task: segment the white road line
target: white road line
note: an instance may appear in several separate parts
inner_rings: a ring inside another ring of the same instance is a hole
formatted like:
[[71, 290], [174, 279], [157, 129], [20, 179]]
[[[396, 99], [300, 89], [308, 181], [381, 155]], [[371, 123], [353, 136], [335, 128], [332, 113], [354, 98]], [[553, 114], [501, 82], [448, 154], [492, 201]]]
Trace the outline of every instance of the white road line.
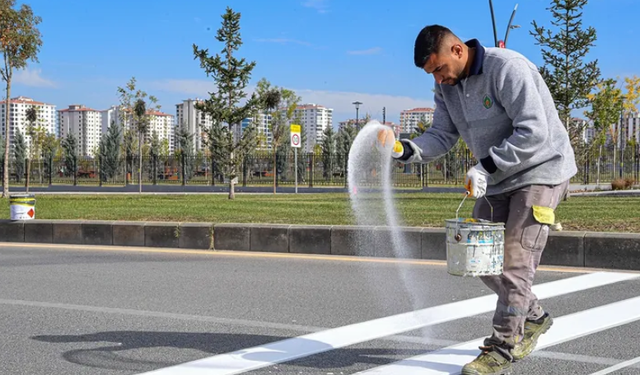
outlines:
[[[556, 345], [598, 332], [640, 320], [640, 296], [622, 301], [563, 316], [556, 319], [551, 329], [544, 335], [540, 337], [536, 350]], [[459, 374], [463, 366], [473, 360], [480, 353], [478, 346], [482, 345], [484, 338], [480, 338], [461, 344], [445, 348], [429, 353], [413, 357], [387, 365], [374, 368], [356, 374], [395, 374], [412, 375]]]
[[592, 374], [590, 375], [603, 375], [608, 374], [623, 368], [629, 367], [637, 363], [640, 363], [640, 357], [637, 357], [637, 358], [623, 362], [609, 368], [605, 369], [602, 370]]
[[[148, 372], [148, 375], [225, 375], [237, 374], [304, 357], [385, 337], [483, 313], [493, 311], [498, 300], [494, 294], [377, 319], [322, 331], [254, 347], [214, 356]], [[610, 284], [638, 278], [640, 274], [599, 272], [564, 279], [534, 286], [533, 289], [539, 299], [549, 298]]]

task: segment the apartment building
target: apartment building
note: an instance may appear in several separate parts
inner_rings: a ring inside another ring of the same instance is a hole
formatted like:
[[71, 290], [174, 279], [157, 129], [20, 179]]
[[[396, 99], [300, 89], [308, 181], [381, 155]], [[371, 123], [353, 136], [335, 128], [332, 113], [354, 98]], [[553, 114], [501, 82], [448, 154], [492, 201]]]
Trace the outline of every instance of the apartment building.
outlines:
[[423, 118], [429, 123], [433, 121], [434, 108], [412, 108], [414, 109], [405, 110], [401, 111], [400, 118], [400, 125], [402, 133], [412, 133], [420, 120]]
[[101, 111], [92, 109], [80, 104], [75, 104], [58, 111], [58, 120], [60, 132], [59, 134], [60, 138], [64, 138], [71, 134], [75, 136], [78, 141], [78, 155], [92, 157], [97, 156], [99, 146], [102, 132], [102, 116]]
[[175, 149], [175, 130], [174, 115], [169, 114], [158, 111], [152, 110], [147, 112], [150, 116], [150, 121], [146, 136], [146, 141], [149, 143], [154, 132], [158, 135], [160, 142], [168, 141], [169, 147], [169, 152], [173, 153]]
[[260, 149], [271, 150], [273, 140], [272, 133], [270, 128], [270, 124], [272, 117], [265, 112], [258, 114], [257, 116], [244, 119], [241, 124], [241, 129], [243, 133], [248, 126], [252, 125], [256, 126], [258, 133], [261, 138], [261, 144], [257, 147]]
[[[195, 99], [189, 99], [185, 100], [181, 103], [176, 105], [176, 127], [185, 126], [189, 133], [194, 135], [194, 151], [196, 152], [205, 148], [202, 129], [210, 127], [212, 123], [210, 115], [198, 110], [195, 105], [203, 101], [197, 98]], [[177, 139], [173, 142], [177, 142]]]
[[312, 104], [307, 104], [299, 105], [294, 112], [294, 119], [300, 119], [301, 124], [304, 128], [306, 133], [306, 143], [303, 152], [312, 152], [315, 145], [321, 143], [323, 137], [323, 133], [326, 128], [333, 126], [333, 109], [324, 106], [311, 103]]
[[9, 100], [9, 106], [6, 101], [0, 101], [0, 127], [2, 131], [2, 137], [5, 137], [7, 126], [5, 123], [6, 116], [6, 112], [9, 111], [9, 137], [11, 147], [13, 147], [15, 131], [18, 130], [24, 135], [27, 146], [30, 150], [31, 144], [31, 138], [27, 135], [28, 123], [26, 120], [26, 110], [34, 106], [38, 113], [38, 119], [37, 126], [41, 126], [47, 133], [52, 134], [59, 135], [56, 120], [56, 106], [51, 104], [36, 101], [31, 98], [23, 96], [19, 96]]

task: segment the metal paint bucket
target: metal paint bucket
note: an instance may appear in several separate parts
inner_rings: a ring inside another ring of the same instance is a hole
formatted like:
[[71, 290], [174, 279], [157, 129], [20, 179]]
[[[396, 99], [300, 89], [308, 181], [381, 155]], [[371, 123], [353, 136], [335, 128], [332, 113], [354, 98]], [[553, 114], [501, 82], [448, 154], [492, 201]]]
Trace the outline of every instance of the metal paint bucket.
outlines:
[[481, 276], [498, 275], [502, 274], [504, 257], [504, 234], [505, 228], [504, 223], [493, 223], [493, 209], [487, 199], [491, 209], [492, 221], [459, 218], [458, 213], [468, 194], [463, 199], [456, 212], [456, 219], [446, 219], [446, 252], [448, 273], [457, 276], [470, 276], [474, 277]]
[[31, 220], [35, 219], [35, 209], [36, 199], [34, 194], [15, 194], [10, 196], [10, 219], [15, 221], [20, 220]]

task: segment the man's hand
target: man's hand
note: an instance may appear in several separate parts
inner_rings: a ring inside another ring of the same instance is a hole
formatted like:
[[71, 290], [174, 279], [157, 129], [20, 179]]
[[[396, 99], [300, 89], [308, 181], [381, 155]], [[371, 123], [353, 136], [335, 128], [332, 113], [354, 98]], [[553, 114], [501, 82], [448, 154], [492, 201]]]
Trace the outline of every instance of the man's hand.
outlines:
[[484, 196], [486, 192], [487, 186], [487, 178], [489, 174], [483, 167], [480, 162], [478, 164], [470, 169], [467, 173], [465, 180], [465, 187], [468, 192], [472, 196], [476, 198], [480, 198]]
[[391, 156], [396, 159], [401, 157], [404, 152], [404, 148], [401, 142], [395, 139], [395, 135], [392, 129], [388, 128], [389, 129], [382, 129], [378, 131], [376, 142], [376, 146], [380, 152], [384, 154], [388, 147], [392, 147]]

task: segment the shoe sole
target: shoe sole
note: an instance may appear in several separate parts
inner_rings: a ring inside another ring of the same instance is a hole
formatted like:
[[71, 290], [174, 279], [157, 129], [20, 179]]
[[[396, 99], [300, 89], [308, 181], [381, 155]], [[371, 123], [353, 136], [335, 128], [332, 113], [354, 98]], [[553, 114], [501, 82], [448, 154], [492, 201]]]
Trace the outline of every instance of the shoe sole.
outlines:
[[481, 373], [474, 370], [467, 371], [463, 370], [460, 375], [507, 375], [511, 374], [511, 369], [512, 371], [511, 365], [508, 369], [503, 369], [497, 372], [485, 373]]
[[526, 357], [530, 354], [531, 354], [537, 345], [538, 340], [541, 335], [546, 333], [550, 329], [553, 324], [553, 319], [550, 317], [547, 323], [543, 324], [542, 328], [531, 338], [532, 342], [532, 344], [528, 347], [530, 348], [526, 353], [525, 351], [522, 355], [516, 356], [512, 354], [514, 360], [520, 360]]

